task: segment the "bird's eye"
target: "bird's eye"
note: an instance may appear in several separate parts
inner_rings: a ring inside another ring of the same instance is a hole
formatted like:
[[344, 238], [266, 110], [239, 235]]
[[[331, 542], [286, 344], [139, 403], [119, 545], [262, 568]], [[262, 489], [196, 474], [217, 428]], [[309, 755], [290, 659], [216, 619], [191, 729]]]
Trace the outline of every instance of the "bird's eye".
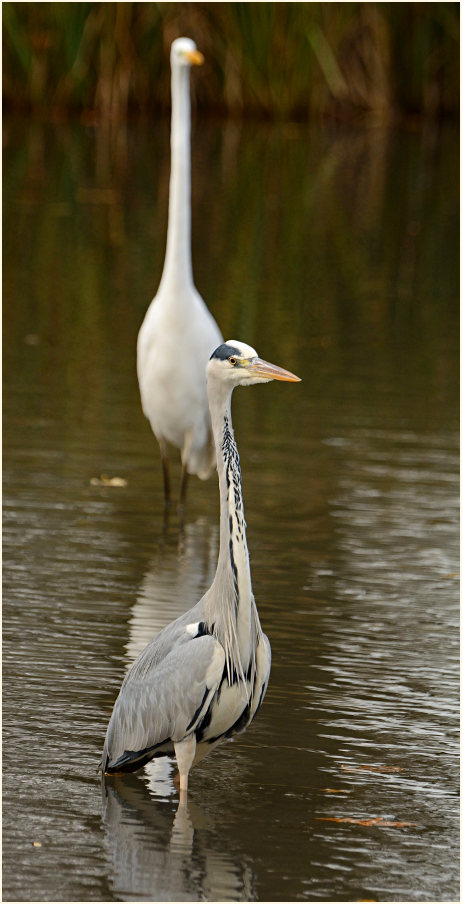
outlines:
[[228, 358], [229, 363], [234, 366], [235, 365], [237, 364], [237, 359], [234, 357], [232, 356]]

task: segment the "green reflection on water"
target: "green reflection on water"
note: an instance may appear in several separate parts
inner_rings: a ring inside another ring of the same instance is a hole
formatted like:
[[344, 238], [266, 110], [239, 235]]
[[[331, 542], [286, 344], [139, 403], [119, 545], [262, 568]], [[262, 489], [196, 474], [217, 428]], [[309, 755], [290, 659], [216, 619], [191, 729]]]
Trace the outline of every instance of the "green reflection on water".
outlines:
[[[253, 344], [267, 357], [296, 368], [309, 380], [310, 396], [324, 394], [325, 381], [343, 379], [353, 371], [361, 375], [361, 357], [369, 374], [364, 393], [371, 391], [371, 376], [378, 387], [410, 381], [417, 393], [424, 386], [440, 400], [455, 395], [454, 348], [458, 292], [457, 144], [454, 133], [365, 131], [332, 133], [290, 125], [271, 128], [231, 124], [198, 129], [193, 134], [193, 227], [196, 282], [226, 336], [237, 336]], [[66, 393], [70, 421], [84, 405], [92, 410], [94, 426], [106, 419], [112, 379], [134, 392], [134, 340], [148, 302], [157, 288], [164, 255], [169, 164], [167, 124], [146, 131], [138, 129], [109, 135], [102, 131], [34, 126], [24, 134], [14, 123], [6, 126], [4, 205], [7, 226], [4, 237], [5, 378], [22, 356], [21, 371], [26, 384], [47, 372], [53, 382], [60, 367], [60, 392]], [[23, 343], [37, 341], [39, 345], [23, 356]]]

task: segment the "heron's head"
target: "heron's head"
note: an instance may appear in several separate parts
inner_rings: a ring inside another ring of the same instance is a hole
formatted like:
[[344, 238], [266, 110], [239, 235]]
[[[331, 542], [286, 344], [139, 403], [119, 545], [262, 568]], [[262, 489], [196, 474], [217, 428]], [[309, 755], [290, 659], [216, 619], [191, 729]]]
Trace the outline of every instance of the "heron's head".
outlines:
[[258, 357], [256, 350], [245, 343], [235, 340], [228, 340], [213, 352], [207, 367], [208, 374], [217, 377], [221, 382], [226, 383], [233, 387], [239, 385], [249, 385], [273, 380], [297, 382], [301, 379], [289, 371], [270, 363]]
[[197, 50], [195, 42], [187, 37], [181, 37], [175, 40], [174, 40], [171, 46], [171, 64], [183, 66], [202, 65], [204, 58], [201, 52]]

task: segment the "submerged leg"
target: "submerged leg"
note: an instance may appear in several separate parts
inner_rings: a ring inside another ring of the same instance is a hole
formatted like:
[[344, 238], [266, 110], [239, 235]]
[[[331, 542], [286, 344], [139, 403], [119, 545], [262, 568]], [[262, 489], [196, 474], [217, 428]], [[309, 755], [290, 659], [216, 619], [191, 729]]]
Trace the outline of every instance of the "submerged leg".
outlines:
[[186, 500], [186, 496], [188, 479], [188, 472], [185, 465], [183, 463], [182, 469], [180, 491], [180, 495], [179, 502], [180, 506], [184, 506]]
[[160, 449], [162, 464], [164, 487], [164, 501], [167, 506], [170, 502], [171, 497], [170, 484], [169, 465], [167, 444], [163, 437], [158, 437], [158, 441]]
[[180, 791], [187, 791], [188, 787], [188, 775], [194, 760], [196, 749], [196, 742], [195, 735], [193, 734], [188, 737], [178, 742], [174, 742], [175, 754], [179, 771], [180, 783]]
[[182, 468], [180, 492], [179, 505], [184, 506], [186, 499], [187, 485], [188, 479], [187, 462], [188, 460], [193, 438], [193, 432], [191, 428], [190, 430], [186, 431], [181, 456], [182, 464]]

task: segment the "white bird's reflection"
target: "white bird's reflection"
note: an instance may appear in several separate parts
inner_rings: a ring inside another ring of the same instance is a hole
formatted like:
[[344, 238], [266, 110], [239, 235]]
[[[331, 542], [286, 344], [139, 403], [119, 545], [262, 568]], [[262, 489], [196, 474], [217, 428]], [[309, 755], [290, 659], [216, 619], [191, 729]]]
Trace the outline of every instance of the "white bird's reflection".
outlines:
[[163, 627], [195, 605], [211, 584], [215, 573], [218, 554], [219, 529], [216, 524], [211, 524], [204, 518], [200, 518], [195, 522], [184, 526], [180, 532], [177, 547], [169, 546], [165, 536], [151, 562], [140, 586], [136, 603], [133, 607], [129, 622], [129, 637], [126, 645], [127, 669], [148, 643]]

